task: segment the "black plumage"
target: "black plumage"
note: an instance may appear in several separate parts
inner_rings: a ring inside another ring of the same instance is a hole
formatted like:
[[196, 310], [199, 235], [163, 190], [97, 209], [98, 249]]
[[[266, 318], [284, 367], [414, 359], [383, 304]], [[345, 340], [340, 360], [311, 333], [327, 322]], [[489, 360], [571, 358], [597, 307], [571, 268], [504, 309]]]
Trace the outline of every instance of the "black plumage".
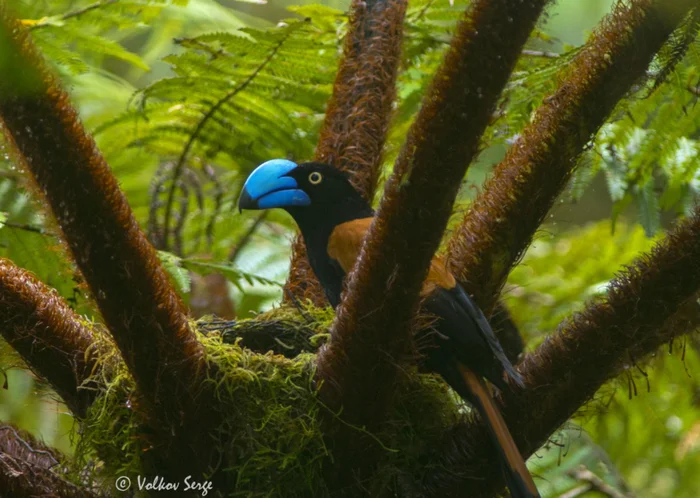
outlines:
[[[486, 317], [449, 272], [441, 258], [435, 256], [422, 290], [424, 310], [438, 317], [432, 328], [438, 333], [423, 332], [419, 342], [423, 346], [424, 366], [440, 374], [459, 395], [478, 409], [486, 423], [501, 457], [508, 486], [513, 497], [530, 498], [540, 496], [482, 377], [486, 378], [501, 391], [509, 391], [506, 376], [516, 385], [522, 385], [522, 380], [506, 356]], [[353, 188], [345, 174], [327, 165], [319, 163], [294, 164], [283, 160], [274, 160], [264, 164], [249, 177], [239, 205], [242, 209], [259, 209], [263, 207], [280, 207], [286, 209], [296, 221], [303, 235], [310, 263], [332, 306], [337, 307], [340, 302], [345, 275], [349, 272], [360, 250], [374, 213], [367, 201]]]

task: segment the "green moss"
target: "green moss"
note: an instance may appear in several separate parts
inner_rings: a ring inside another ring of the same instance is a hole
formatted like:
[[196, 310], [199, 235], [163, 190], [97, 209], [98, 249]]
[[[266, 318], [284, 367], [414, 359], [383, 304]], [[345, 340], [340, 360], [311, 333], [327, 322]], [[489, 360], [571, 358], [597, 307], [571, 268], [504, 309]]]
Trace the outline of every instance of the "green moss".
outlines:
[[[84, 387], [100, 386], [101, 394], [95, 398], [86, 418], [80, 425], [76, 425], [77, 439], [74, 460], [74, 466], [78, 472], [83, 472], [87, 468], [95, 467], [105, 478], [126, 475], [136, 475], [142, 468], [141, 456], [143, 452], [143, 441], [138, 438], [139, 433], [144, 433], [143, 425], [133, 408], [131, 398], [136, 389], [133, 379], [115, 348], [108, 349], [104, 342], [100, 350], [109, 352], [98, 360], [100, 367], [96, 377], [85, 382]], [[97, 454], [100, 464], [93, 465]], [[93, 477], [99, 479], [99, 474]]]
[[[278, 354], [255, 352], [236, 343], [229, 344], [222, 342], [222, 334], [210, 332], [199, 336], [206, 350], [208, 361], [216, 363], [220, 374], [207, 381], [216, 383], [217, 402], [225, 421], [211, 433], [213, 444], [217, 444], [228, 466], [223, 469], [231, 490], [228, 496], [322, 496], [328, 494], [322, 471], [327, 459], [332, 457], [325, 443], [321, 423], [331, 415], [316, 396], [314, 352], [305, 352], [290, 359]], [[430, 449], [428, 445], [459, 417], [459, 405], [444, 383], [434, 376], [416, 374], [411, 376], [399, 395], [395, 412], [381, 433], [372, 435], [383, 450], [380, 467], [372, 482], [363, 484], [378, 496], [392, 494], [408, 480], [414, 481], [423, 471], [425, 457]], [[137, 475], [152, 475], [143, 466], [142, 456], [148, 448], [148, 433], [133, 406], [133, 381], [123, 365], [109, 358], [111, 376], [104, 391], [92, 407], [79, 436], [76, 464], [83, 469], [86, 462], [99, 457], [98, 476], [108, 480], [120, 475], [132, 476], [132, 483]], [[283, 321], [292, 329], [296, 323], [301, 334], [318, 333], [326, 330], [332, 316], [327, 310], [307, 309], [303, 317], [286, 309], [278, 309], [252, 320], [240, 322], [228, 329], [260, 326], [260, 322]], [[207, 323], [199, 321], [201, 328], [211, 330]], [[358, 436], [366, 430], [357, 427]]]

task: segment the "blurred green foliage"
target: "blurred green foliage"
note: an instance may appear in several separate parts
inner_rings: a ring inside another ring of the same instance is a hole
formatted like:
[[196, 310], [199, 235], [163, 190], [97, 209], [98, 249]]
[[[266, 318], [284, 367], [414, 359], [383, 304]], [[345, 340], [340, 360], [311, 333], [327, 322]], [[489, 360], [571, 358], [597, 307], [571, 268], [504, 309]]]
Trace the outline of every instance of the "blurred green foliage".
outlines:
[[[164, 262], [184, 297], [189, 298], [192, 273], [222, 272], [230, 282], [229, 293], [241, 318], [265, 309], [282, 296], [279, 284], [286, 276], [293, 226], [287, 216], [273, 211], [264, 219], [234, 211], [242, 181], [254, 166], [271, 157], [311, 158], [340, 55], [348, 1], [326, 1], [323, 6], [291, 0], [270, 1], [267, 5], [221, 0], [10, 0], [41, 50], [56, 70], [124, 189], [138, 218], [159, 248]], [[700, 185], [697, 133], [700, 124], [695, 107], [700, 91], [700, 43], [683, 44], [694, 30], [689, 22], [653, 62], [649, 80], [637, 86], [591, 143], [583, 164], [557, 209], [509, 280], [504, 297], [531, 349], [589, 298], [601, 293], [614, 273], [652, 245], [662, 228], [697, 202]], [[700, 390], [692, 375], [700, 366], [698, 341], [690, 338], [669, 353], [665, 350], [603, 389], [597, 399], [530, 461], [546, 497], [586, 487], [580, 464], [621, 493], [647, 497], [695, 497], [700, 486]], [[545, 96], [557, 86], [557, 73], [568, 64], [602, 15], [609, 10], [613, 0], [559, 0], [534, 34], [510, 81], [495, 120], [487, 132], [484, 151], [465, 182], [456, 217], [474, 195], [474, 189], [499, 160]], [[61, 293], [81, 313], [98, 320], [53, 227], [46, 222], [35, 196], [24, 188], [21, 168], [3, 147], [0, 163], [0, 255], [30, 270]], [[385, 172], [389, 170], [467, 0], [412, 0], [409, 4], [396, 112], [385, 154]], [[16, 423], [69, 452], [72, 417], [31, 374], [13, 367], [20, 363], [4, 346], [1, 365], [7, 376], [7, 389], [0, 391], [0, 420]], [[172, 190], [169, 241], [163, 237], [164, 217]], [[603, 221], [590, 213], [605, 205]], [[649, 391], [642, 370], [649, 374]]]
[[[692, 374], [700, 370], [700, 343], [695, 335], [676, 341], [672, 350], [663, 349], [653, 358], [637, 366], [630, 364], [626, 373], [603, 389], [560, 434], [554, 436], [551, 444], [530, 461], [531, 469], [545, 478], [540, 490], [553, 497], [583, 485], [569, 475], [582, 465], [619, 491], [645, 497], [695, 497], [700, 483], [700, 386]], [[649, 250], [654, 243], [639, 225], [618, 223], [613, 233], [610, 219], [572, 230], [557, 232], [553, 230], [538, 237], [511, 276], [504, 294], [517, 325], [526, 336], [529, 349], [533, 348], [565, 318], [583, 307], [585, 301], [605, 292], [607, 283], [621, 266], [632, 262], [638, 253]]]
[[631, 263], [636, 255], [651, 248], [654, 240], [647, 237], [640, 226], [618, 225], [613, 233], [611, 221], [604, 221], [578, 229], [561, 231], [552, 225], [548, 231], [539, 233], [522, 261], [512, 272], [504, 293], [508, 306], [516, 314], [519, 327], [528, 334], [529, 343], [533, 346], [574, 311], [581, 308], [586, 300], [604, 293], [607, 283], [622, 266]]

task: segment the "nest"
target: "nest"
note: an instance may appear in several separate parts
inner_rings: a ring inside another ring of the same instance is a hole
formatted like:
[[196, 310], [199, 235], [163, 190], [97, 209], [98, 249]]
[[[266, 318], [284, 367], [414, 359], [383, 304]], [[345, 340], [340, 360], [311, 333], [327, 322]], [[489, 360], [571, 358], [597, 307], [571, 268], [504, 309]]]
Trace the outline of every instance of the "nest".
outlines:
[[[212, 431], [212, 444], [216, 444], [228, 466], [217, 471], [223, 473], [229, 496], [323, 496], [331, 494], [322, 470], [333, 457], [324, 435], [324, 426], [330, 415], [342, 423], [342, 414], [334, 414], [319, 400], [315, 374], [315, 352], [326, 341], [333, 314], [329, 309], [307, 308], [301, 313], [290, 308], [279, 308], [250, 320], [232, 322], [206, 317], [194, 323], [209, 360], [216, 363], [219, 373], [216, 379], [208, 379], [216, 384], [217, 405], [223, 415], [223, 423]], [[375, 496], [410, 495], [429, 465], [432, 445], [462, 416], [461, 403], [437, 376], [420, 374], [416, 371], [409, 373], [399, 392], [394, 411], [380, 433], [370, 434], [362, 427], [355, 427], [359, 435], [369, 436], [383, 449], [379, 465], [372, 479], [348, 490], [348, 495], [371, 494]], [[93, 479], [112, 483], [115, 476], [127, 475], [135, 482], [136, 476], [154, 475], [143, 456], [149, 436], [138, 411], [134, 409], [135, 385], [125, 366], [110, 356], [109, 378], [101, 377], [104, 387], [78, 429], [75, 465], [83, 472], [88, 464], [95, 469]]]

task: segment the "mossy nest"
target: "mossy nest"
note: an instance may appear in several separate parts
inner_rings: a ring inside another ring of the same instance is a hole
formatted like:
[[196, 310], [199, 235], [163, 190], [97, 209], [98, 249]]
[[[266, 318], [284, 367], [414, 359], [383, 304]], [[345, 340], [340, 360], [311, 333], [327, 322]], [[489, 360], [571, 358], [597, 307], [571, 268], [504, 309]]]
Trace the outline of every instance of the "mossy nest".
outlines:
[[[333, 310], [307, 308], [303, 313], [285, 308], [279, 308], [251, 320], [231, 322], [205, 318], [195, 324], [210, 361], [216, 363], [221, 373], [216, 380], [217, 403], [224, 421], [212, 434], [213, 444], [217, 444], [226, 462], [236, 462], [232, 466], [219, 470], [227, 473], [225, 481], [231, 484], [225, 496], [325, 496], [330, 494], [322, 472], [324, 464], [333, 456], [325, 443], [321, 422], [331, 413], [318, 399], [315, 381], [315, 350], [325, 341]], [[402, 386], [394, 412], [381, 433], [369, 434], [363, 428], [355, 427], [359, 434], [373, 438], [381, 449], [381, 463], [373, 478], [348, 494], [353, 495], [369, 493], [374, 496], [405, 495], [402, 491], [416, 483], [425, 471], [431, 447], [461, 415], [461, 405], [443, 381], [434, 376], [415, 373]], [[94, 476], [111, 484], [116, 476], [127, 475], [135, 482], [136, 476], [151, 475], [144, 467], [144, 428], [130, 402], [135, 386], [124, 364], [111, 364], [109, 379], [100, 379], [106, 387], [93, 404], [86, 419], [80, 424], [75, 464], [84, 469], [87, 462], [99, 461]], [[335, 415], [343, 425], [342, 415]], [[255, 343], [257, 351], [248, 347]]]

